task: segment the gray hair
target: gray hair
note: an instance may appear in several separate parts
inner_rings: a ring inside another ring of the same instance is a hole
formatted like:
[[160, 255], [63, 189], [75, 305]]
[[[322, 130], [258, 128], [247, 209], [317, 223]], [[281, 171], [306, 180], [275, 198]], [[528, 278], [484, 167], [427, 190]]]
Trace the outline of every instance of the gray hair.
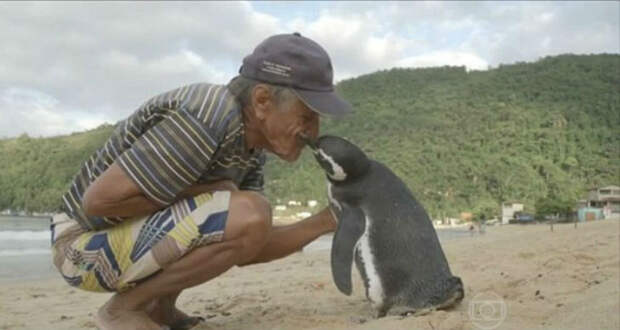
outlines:
[[228, 84], [228, 88], [243, 108], [251, 104], [251, 93], [258, 84], [263, 84], [269, 87], [272, 97], [274, 97], [276, 104], [283, 109], [288, 109], [293, 101], [297, 100], [297, 96], [290, 88], [282, 86], [275, 85], [244, 77], [239, 75], [233, 78]]

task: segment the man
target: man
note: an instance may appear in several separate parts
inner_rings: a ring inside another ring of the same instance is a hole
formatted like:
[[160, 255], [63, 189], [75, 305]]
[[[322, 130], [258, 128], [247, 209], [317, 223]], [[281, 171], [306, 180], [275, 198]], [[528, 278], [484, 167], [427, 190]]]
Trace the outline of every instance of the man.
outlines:
[[336, 222], [327, 208], [304, 220], [289, 226], [271, 227], [271, 206], [259, 192], [263, 187], [262, 169], [266, 150], [291, 163], [298, 158], [304, 145], [301, 135], [317, 138], [320, 114], [339, 115], [351, 112], [351, 106], [333, 92], [331, 62], [326, 52], [315, 42], [296, 33], [272, 36], [257, 46], [253, 53], [244, 58], [240, 74], [226, 86], [193, 84], [157, 96], [149, 100], [127, 119], [119, 123], [109, 140], [83, 166], [70, 189], [63, 197], [63, 213], [53, 218], [52, 235], [54, 263], [69, 284], [86, 290], [117, 292], [100, 310], [94, 319], [100, 329], [160, 329], [163, 324], [176, 329], [189, 329], [199, 321], [176, 309], [175, 302], [182, 290], [206, 282], [233, 267], [268, 261], [289, 255], [323, 234], [335, 230]]

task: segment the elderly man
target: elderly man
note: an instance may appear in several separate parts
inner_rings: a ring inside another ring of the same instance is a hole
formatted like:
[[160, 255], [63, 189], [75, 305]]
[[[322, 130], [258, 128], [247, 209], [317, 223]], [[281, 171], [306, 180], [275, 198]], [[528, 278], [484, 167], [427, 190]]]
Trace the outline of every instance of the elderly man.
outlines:
[[106, 304], [100, 308], [95, 318], [98, 327], [104, 329], [160, 329], [164, 324], [174, 329], [189, 329], [199, 321], [176, 309], [175, 302], [181, 291], [214, 278], [232, 267], [269, 261], [289, 255], [323, 234], [335, 230], [335, 220], [327, 208], [294, 225], [272, 227], [271, 207], [262, 194], [265, 150], [291, 162], [298, 158], [304, 145], [300, 136], [318, 137], [319, 115], [342, 115], [350, 112], [352, 107], [333, 92], [331, 63], [327, 53], [315, 42], [296, 33], [271, 36], [244, 59], [239, 75], [226, 86], [195, 84], [179, 88], [150, 99], [128, 118], [120, 122], [107, 142], [83, 165], [63, 199], [63, 213], [54, 217], [52, 225], [53, 261], [65, 280], [72, 286], [91, 291], [116, 292]]

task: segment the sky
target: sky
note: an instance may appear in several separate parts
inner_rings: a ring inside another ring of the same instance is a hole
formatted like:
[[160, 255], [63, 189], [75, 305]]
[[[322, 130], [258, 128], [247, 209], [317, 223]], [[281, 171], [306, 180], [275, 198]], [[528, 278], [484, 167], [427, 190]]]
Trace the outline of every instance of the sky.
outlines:
[[336, 81], [395, 67], [425, 67], [449, 65], [466, 66], [468, 70], [485, 70], [504, 64], [535, 61], [546, 56], [569, 53], [578, 54], [620, 53], [620, 2], [490, 2], [208, 2], [0, 2], [0, 137], [13, 137], [25, 133], [32, 137], [61, 135], [94, 128], [104, 123], [113, 124], [127, 117], [149, 98], [162, 92], [195, 82], [227, 83], [237, 73], [243, 57], [251, 53], [255, 46], [270, 35], [297, 31], [321, 44], [330, 55], [334, 68]]

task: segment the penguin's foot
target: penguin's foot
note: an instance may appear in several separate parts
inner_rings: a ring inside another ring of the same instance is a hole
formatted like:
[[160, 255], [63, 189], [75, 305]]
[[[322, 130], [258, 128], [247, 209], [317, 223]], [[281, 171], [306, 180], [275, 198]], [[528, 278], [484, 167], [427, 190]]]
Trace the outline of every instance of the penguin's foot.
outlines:
[[434, 307], [435, 306], [431, 307], [414, 309], [414, 308], [406, 306], [396, 306], [389, 310], [389, 315], [397, 316], [401, 318], [401, 319], [412, 316], [420, 316], [428, 314], [438, 309]]
[[436, 308], [432, 307], [428, 308], [425, 308], [412, 311], [408, 312], [401, 316], [404, 316], [402, 317], [415, 316], [421, 316], [426, 315], [436, 310]]
[[460, 302], [464, 297], [464, 291], [462, 281], [459, 277], [453, 276], [449, 281], [452, 285], [450, 289], [444, 297], [446, 298], [440, 303], [435, 306], [438, 309], [448, 309], [454, 306]]
[[463, 298], [464, 296], [462, 289], [461, 291], [455, 291], [451, 297], [436, 307], [436, 309], [448, 309], [459, 303]]

